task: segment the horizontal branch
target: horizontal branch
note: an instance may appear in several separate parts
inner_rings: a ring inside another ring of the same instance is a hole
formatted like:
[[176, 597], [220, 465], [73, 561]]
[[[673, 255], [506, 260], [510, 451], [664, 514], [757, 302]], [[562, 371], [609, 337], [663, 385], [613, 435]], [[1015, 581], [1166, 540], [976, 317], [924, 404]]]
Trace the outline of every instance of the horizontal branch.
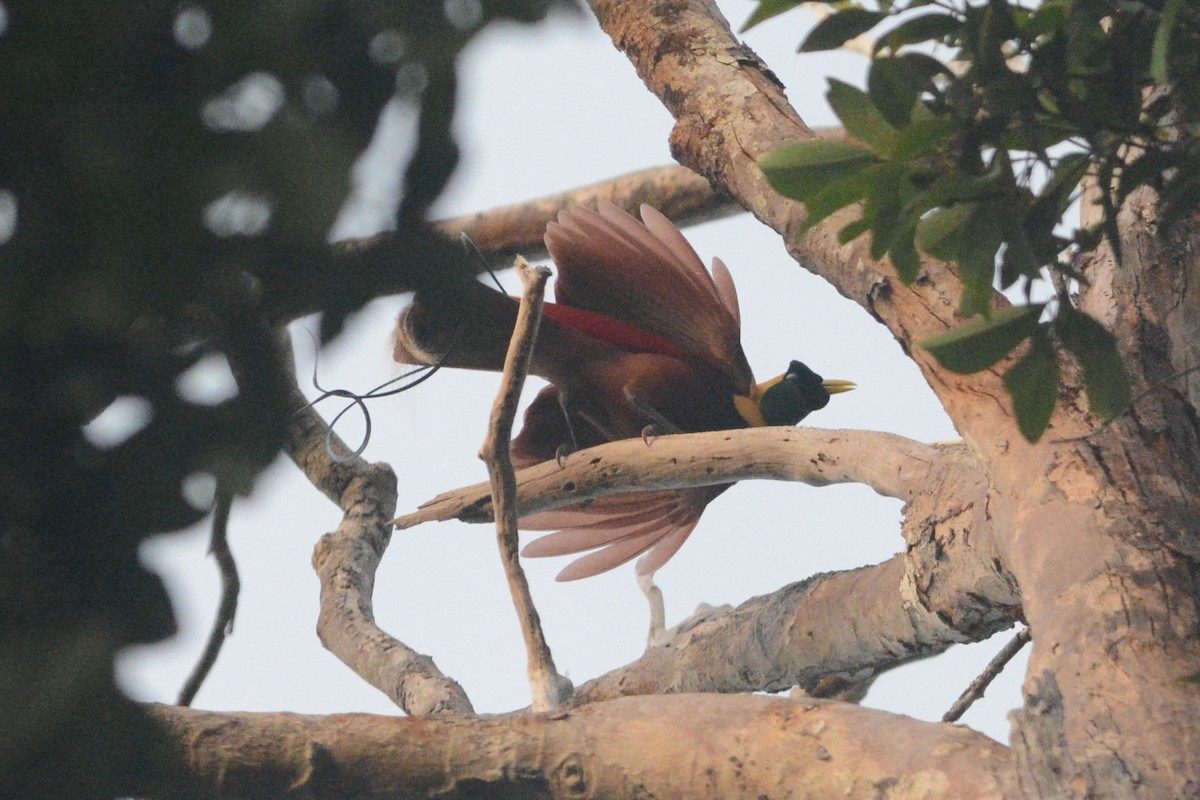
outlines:
[[682, 228], [744, 212], [743, 208], [731, 199], [714, 192], [707, 180], [686, 167], [669, 165], [644, 169], [553, 195], [436, 222], [437, 228], [450, 238], [466, 233], [491, 262], [509, 266], [513, 255], [520, 254], [532, 260], [547, 256], [543, 238], [547, 223], [555, 219], [559, 211], [578, 205], [594, 208], [602, 201], [613, 203], [634, 213], [642, 203], [650, 204]]
[[[648, 445], [639, 439], [609, 443], [570, 454], [562, 466], [549, 461], [518, 472], [518, 500], [522, 516], [609, 494], [712, 485], [750, 479], [786, 480], [821, 486], [839, 483], [863, 483], [885, 496], [906, 500], [922, 489], [927, 472], [938, 457], [938, 449], [897, 435], [873, 431], [772, 427], [656, 437]], [[492, 520], [489, 485], [481, 483], [443, 494], [394, 521], [398, 528], [408, 528], [423, 522], [457, 519], [473, 523]]]
[[161, 705], [148, 708], [168, 735], [155, 775], [131, 777], [127, 793], [152, 800], [193, 800], [197, 798], [361, 798], [498, 796], [516, 798], [672, 798], [736, 800], [790, 795], [814, 798], [874, 798], [901, 794], [926, 798], [1008, 798], [1018, 796], [1006, 746], [968, 729], [829, 701], [748, 696], [688, 696], [627, 698], [563, 713], [447, 718], [382, 717], [366, 715], [309, 716], [279, 713], [214, 713]]

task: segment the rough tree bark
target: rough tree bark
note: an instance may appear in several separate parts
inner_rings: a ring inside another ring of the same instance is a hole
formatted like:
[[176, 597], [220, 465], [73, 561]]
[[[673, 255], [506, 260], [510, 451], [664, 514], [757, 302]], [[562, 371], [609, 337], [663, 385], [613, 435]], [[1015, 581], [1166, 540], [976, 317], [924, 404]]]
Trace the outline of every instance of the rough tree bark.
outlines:
[[[570, 710], [550, 714], [383, 720], [214, 714], [155, 708], [175, 746], [161, 774], [132, 789], [154, 797], [423, 796], [505, 790], [516, 796], [809, 797], [1200, 797], [1200, 586], [1198, 580], [1200, 497], [1198, 409], [1200, 328], [1196, 228], [1158, 231], [1153, 196], [1137, 195], [1121, 213], [1123, 259], [1103, 249], [1080, 258], [1087, 281], [1078, 302], [1114, 330], [1133, 378], [1136, 400], [1132, 412], [1106, 426], [1087, 414], [1075, 365], [1066, 365], [1058, 409], [1043, 440], [1031, 445], [1018, 432], [997, 368], [967, 377], [946, 372], [918, 347], [919, 340], [955, 325], [960, 288], [953, 265], [928, 260], [917, 283], [903, 286], [888, 264], [870, 260], [864, 241], [838, 245], [836, 217], [797, 239], [805, 210], [773, 193], [753, 162], [777, 145], [811, 134], [760, 60], [735, 39], [709, 0], [593, 0], [600, 24], [678, 121], [670, 139], [675, 157], [781, 234], [796, 258], [887, 327], [921, 369], [963, 437], [963, 445], [918, 451], [903, 442], [874, 444], [923, 454], [926, 464], [905, 479], [850, 469], [835, 474], [904, 495], [906, 554], [879, 566], [807, 580], [696, 626], [624, 668], [581, 687]], [[802, 686], [809, 695], [833, 695], [894, 665], [1003, 629], [1017, 617], [1029, 624], [1034, 648], [1010, 747], [956, 726], [927, 724], [831, 701], [751, 697], [625, 697], [685, 691], [736, 692]], [[521, 474], [523, 498], [542, 503], [562, 486], [533, 469]], [[846, 445], [813, 440], [795, 463], [834, 464]], [[837, 602], [860, 603], [862, 626], [825, 625]], [[481, 504], [466, 491], [451, 501], [478, 514]], [[829, 474], [795, 467], [800, 479], [827, 483]], [[672, 480], [660, 458], [654, 480]], [[556, 210], [549, 203], [531, 207], [547, 218]], [[521, 247], [511, 236], [495, 249]]]

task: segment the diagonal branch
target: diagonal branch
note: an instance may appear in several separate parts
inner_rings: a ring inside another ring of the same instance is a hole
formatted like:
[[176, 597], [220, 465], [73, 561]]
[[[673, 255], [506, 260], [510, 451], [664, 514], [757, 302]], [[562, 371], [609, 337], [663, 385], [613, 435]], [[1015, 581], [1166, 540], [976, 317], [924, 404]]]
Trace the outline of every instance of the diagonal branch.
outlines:
[[[711, 485], [758, 478], [797, 481], [817, 486], [839, 483], [864, 483], [883, 495], [908, 500], [924, 488], [929, 470], [944, 454], [936, 448], [898, 435], [872, 431], [801, 428], [757, 428], [659, 437], [648, 446], [639, 439], [610, 443], [571, 454], [563, 467], [551, 461], [522, 470], [518, 475], [518, 499], [522, 516], [609, 494]], [[471, 522], [491, 521], [490, 489], [486, 484], [478, 484], [441, 495], [422, 505], [420, 509], [395, 520], [396, 527], [407, 528], [423, 522], [456, 519]]]

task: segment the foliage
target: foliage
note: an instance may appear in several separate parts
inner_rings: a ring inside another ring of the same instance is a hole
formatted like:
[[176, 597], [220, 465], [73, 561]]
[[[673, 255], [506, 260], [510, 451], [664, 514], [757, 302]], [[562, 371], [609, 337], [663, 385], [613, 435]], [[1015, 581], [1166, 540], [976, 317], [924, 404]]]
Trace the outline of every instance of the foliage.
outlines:
[[[1196, 107], [1187, 105], [1200, 75], [1200, 11], [1181, 0], [1046, 0], [1032, 7], [1017, 0], [880, 0], [875, 10], [844, 1], [806, 37], [802, 52], [835, 48], [860, 34], [877, 30], [865, 91], [833, 79], [827, 97], [853, 141], [841, 144], [807, 141], [786, 145], [760, 162], [776, 190], [807, 205], [809, 227], [851, 203], [862, 202], [861, 218], [841, 229], [843, 242], [870, 231], [872, 258], [890, 257], [903, 281], [912, 282], [920, 272], [919, 252], [958, 264], [964, 285], [961, 314], [981, 314], [985, 320], [925, 344], [946, 368], [958, 369], [964, 360], [959, 350], [984, 345], [985, 358], [969, 358], [971, 372], [992, 366], [1027, 340], [1031, 347], [1005, 380], [1026, 437], [1036, 440], [1047, 426], [1056, 395], [1038, 382], [1058, 375], [1056, 344], [1081, 360], [1092, 410], [1108, 419], [1128, 408], [1130, 391], [1112, 335], [1070, 307], [1068, 280], [1081, 278], [1071, 267], [1072, 253], [1093, 248], [1106, 235], [1119, 256], [1117, 208], [1139, 186], [1156, 189], [1163, 201], [1163, 228], [1178, 220], [1200, 200], [1200, 142]], [[1013, 331], [1011, 317], [992, 313], [993, 286], [1022, 288], [1027, 298], [1047, 270], [1064, 278], [1046, 321], [1021, 327], [1022, 337], [997, 336], [993, 328]], [[1062, 219], [1088, 173], [1096, 177], [1099, 226], [1063, 233]], [[746, 28], [800, 4], [789, 0], [761, 0]]]
[[[0, 436], [6, 452], [0, 471], [0, 701], [7, 723], [0, 735], [0, 782], [13, 797], [112, 796], [122, 779], [151, 763], [146, 721], [115, 687], [111, 663], [116, 650], [131, 643], [156, 641], [174, 632], [173, 613], [160, 579], [138, 563], [138, 547], [147, 537], [197, 523], [208, 511], [190, 492], [206, 475], [243, 494], [281, 448], [284, 422], [282, 367], [272, 352], [272, 326], [299, 309], [324, 309], [326, 337], [367, 298], [332, 263], [327, 238], [346, 193], [351, 165], [370, 139], [382, 106], [396, 96], [419, 118], [419, 139], [405, 177], [396, 227], [415, 251], [433, 247], [423, 216], [455, 167], [457, 153], [450, 125], [455, 99], [454, 56], [491, 19], [539, 20], [553, 0], [495, 0], [455, 3], [308, 0], [292, 3], [150, 1], [128, 4], [9, 2], [0, 7], [0, 103], [6, 110], [0, 173]], [[206, 403], [181, 392], [181, 378], [205, 356], [226, 356], [235, 367], [238, 394], [225, 402]], [[144, 409], [144, 424], [121, 442], [97, 442], [84, 426], [120, 397]]]

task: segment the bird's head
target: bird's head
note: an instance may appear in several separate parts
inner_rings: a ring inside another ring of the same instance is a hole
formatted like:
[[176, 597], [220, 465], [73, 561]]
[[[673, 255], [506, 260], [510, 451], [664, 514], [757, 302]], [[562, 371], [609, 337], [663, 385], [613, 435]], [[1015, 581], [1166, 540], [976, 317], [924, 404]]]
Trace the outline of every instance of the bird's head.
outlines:
[[738, 412], [751, 426], [795, 425], [810, 413], [827, 405], [831, 395], [852, 390], [856, 384], [845, 380], [825, 380], [801, 362], [793, 360], [785, 373], [754, 387], [751, 397], [734, 397]]

